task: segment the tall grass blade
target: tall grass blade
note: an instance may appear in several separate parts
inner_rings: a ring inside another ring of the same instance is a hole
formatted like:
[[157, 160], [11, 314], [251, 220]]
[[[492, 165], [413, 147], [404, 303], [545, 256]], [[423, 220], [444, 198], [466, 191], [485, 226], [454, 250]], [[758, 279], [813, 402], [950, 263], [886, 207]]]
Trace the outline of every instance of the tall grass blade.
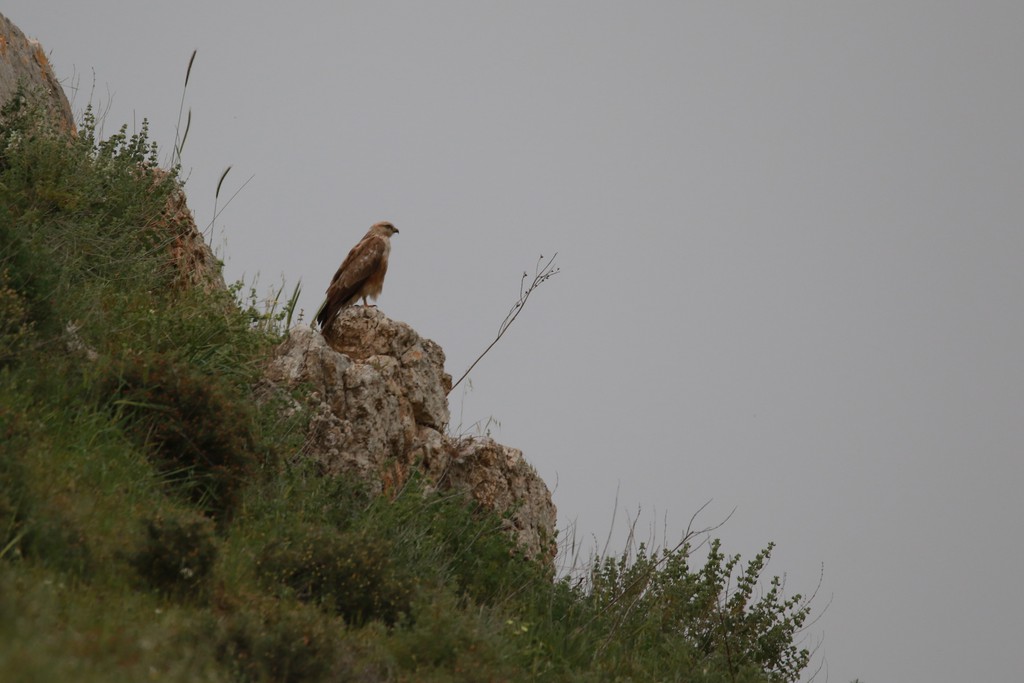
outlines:
[[191, 110], [189, 110], [188, 119], [188, 123], [184, 136], [179, 136], [181, 118], [184, 111], [184, 102], [188, 84], [193, 64], [197, 54], [197, 49], [194, 49], [190, 57], [187, 68], [179, 105], [179, 111], [176, 126], [174, 148], [174, 154], [177, 158], [172, 157], [171, 162], [171, 167], [180, 165], [181, 161], [181, 151], [184, 145], [184, 138], [187, 134], [191, 119]]
[[[223, 172], [217, 184], [215, 192], [215, 199], [219, 198], [220, 191], [223, 183], [226, 177], [230, 171], [232, 167], [230, 164]], [[216, 213], [216, 204], [213, 212]]]

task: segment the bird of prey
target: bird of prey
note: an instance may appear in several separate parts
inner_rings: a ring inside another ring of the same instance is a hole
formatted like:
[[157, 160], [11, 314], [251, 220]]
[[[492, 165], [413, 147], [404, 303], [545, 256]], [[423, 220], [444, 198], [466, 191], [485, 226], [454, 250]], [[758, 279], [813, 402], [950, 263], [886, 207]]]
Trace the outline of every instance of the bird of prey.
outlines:
[[335, 274], [326, 292], [326, 299], [318, 311], [316, 319], [322, 330], [328, 329], [343, 309], [361, 298], [365, 307], [368, 297], [376, 300], [381, 293], [391, 247], [389, 237], [400, 232], [389, 222], [380, 222], [373, 225], [361, 240], [350, 251]]

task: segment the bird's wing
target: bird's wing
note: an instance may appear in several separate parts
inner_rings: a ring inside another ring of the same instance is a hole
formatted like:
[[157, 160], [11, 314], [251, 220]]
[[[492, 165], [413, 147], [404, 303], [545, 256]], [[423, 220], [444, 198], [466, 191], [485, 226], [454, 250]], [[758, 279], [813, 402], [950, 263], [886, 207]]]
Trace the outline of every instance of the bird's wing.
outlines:
[[357, 289], [368, 279], [376, 273], [382, 265], [387, 245], [382, 237], [375, 235], [370, 235], [361, 240], [349, 253], [337, 272], [329, 289], [336, 288], [340, 290]]
[[382, 237], [374, 235], [367, 235], [351, 250], [335, 274], [326, 292], [326, 301], [316, 317], [322, 328], [329, 326], [341, 309], [359, 297], [361, 289], [368, 279], [376, 273], [383, 264], [383, 258], [386, 252], [386, 245]]

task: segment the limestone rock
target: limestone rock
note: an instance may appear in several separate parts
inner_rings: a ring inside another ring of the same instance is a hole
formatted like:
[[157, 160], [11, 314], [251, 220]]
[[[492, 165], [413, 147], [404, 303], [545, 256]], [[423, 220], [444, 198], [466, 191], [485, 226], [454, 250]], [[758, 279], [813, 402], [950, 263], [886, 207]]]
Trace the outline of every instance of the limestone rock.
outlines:
[[168, 197], [158, 223], [154, 227], [171, 235], [170, 255], [178, 273], [177, 281], [180, 285], [201, 287], [208, 291], [215, 290], [226, 291], [221, 262], [215, 255], [196, 225], [193, 213], [188, 206], [184, 190], [178, 181], [171, 178], [167, 172], [157, 167], [149, 170], [153, 175], [154, 183], [173, 182], [177, 184]]
[[69, 102], [55, 75], [42, 46], [39, 42], [26, 37], [24, 33], [7, 18], [0, 13], [0, 105], [6, 103], [16, 92], [19, 84], [24, 84], [28, 89], [41, 95], [43, 103], [57, 127], [73, 134], [75, 130], [74, 120]]
[[[74, 118], [67, 98], [55, 76], [42, 47], [38, 42], [30, 39], [8, 19], [0, 13], [0, 107], [17, 93], [19, 85], [26, 86], [28, 97], [38, 97], [41, 104], [49, 114], [47, 125], [75, 135]], [[170, 192], [162, 213], [154, 227], [170, 235], [170, 257], [178, 272], [178, 282], [184, 286], [199, 286], [209, 290], [226, 290], [220, 263], [198, 229], [180, 183], [167, 172], [158, 168], [147, 168], [145, 172], [151, 175], [154, 186], [169, 182], [176, 184]]]
[[522, 451], [500, 444], [489, 438], [479, 437], [459, 440], [447, 469], [447, 482], [450, 487], [467, 491], [481, 505], [505, 515], [508, 527], [529, 556], [536, 556], [551, 553], [555, 543], [554, 532], [556, 520], [556, 510], [546, 486], [534, 469], [523, 457]]
[[447, 395], [451, 388], [452, 379], [444, 370], [445, 356], [440, 346], [431, 340], [421, 338], [409, 325], [389, 319], [374, 308], [362, 307], [349, 307], [335, 322], [332, 329], [326, 331], [325, 338], [331, 348], [357, 361], [365, 361], [373, 357], [386, 356], [399, 360], [397, 380], [403, 388], [417, 423], [440, 429], [447, 425], [449, 418]]
[[486, 439], [453, 439], [443, 433], [449, 418], [447, 399], [452, 379], [444, 370], [444, 354], [439, 345], [418, 335], [409, 325], [389, 319], [377, 309], [356, 306], [346, 309], [325, 336], [305, 326], [295, 327], [265, 369], [265, 378], [273, 386], [288, 389], [304, 386], [311, 415], [303, 455], [315, 462], [327, 476], [356, 476], [377, 492], [399, 489], [415, 470], [434, 488], [461, 490], [483, 507], [506, 517], [508, 530], [527, 554], [551, 560], [554, 553], [555, 510], [549, 490], [519, 451]]

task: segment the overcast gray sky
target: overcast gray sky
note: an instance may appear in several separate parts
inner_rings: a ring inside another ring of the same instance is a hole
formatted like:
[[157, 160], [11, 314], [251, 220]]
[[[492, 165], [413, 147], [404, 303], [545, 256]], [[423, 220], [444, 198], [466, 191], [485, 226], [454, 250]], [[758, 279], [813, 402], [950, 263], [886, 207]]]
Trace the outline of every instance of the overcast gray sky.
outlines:
[[57, 1], [4, 0], [1, 11], [44, 45], [78, 113], [90, 100], [107, 109], [107, 132], [147, 116], [166, 154], [171, 149], [187, 59], [198, 48], [186, 101], [193, 120], [184, 154], [189, 200], [201, 226], [212, 219], [216, 179], [231, 164], [221, 201], [253, 177], [213, 227], [231, 280], [261, 274], [260, 286], [301, 280], [307, 320], [344, 254], [374, 221], [391, 220], [399, 227], [381, 309], [443, 345], [456, 377], [489, 342], [537, 257], [558, 251], [562, 273], [540, 288], [514, 327], [472, 375], [473, 392], [451, 399], [456, 422], [498, 419], [497, 439], [522, 449], [553, 489], [562, 527], [573, 522], [588, 546], [605, 541], [619, 490], [614, 549], [622, 547], [626, 512], [672, 542], [700, 504], [713, 501], [700, 519], [710, 525], [737, 510], [720, 534], [727, 550], [751, 557], [771, 539], [779, 543], [769, 571], [786, 575], [790, 591], [811, 591], [825, 571], [818, 607], [834, 601], [810, 634], [832, 681], [1009, 681], [1021, 678], [1024, 444], [1024, 4], [1018, 2], [868, 1], [837, 3], [751, 2], [340, 3]]

